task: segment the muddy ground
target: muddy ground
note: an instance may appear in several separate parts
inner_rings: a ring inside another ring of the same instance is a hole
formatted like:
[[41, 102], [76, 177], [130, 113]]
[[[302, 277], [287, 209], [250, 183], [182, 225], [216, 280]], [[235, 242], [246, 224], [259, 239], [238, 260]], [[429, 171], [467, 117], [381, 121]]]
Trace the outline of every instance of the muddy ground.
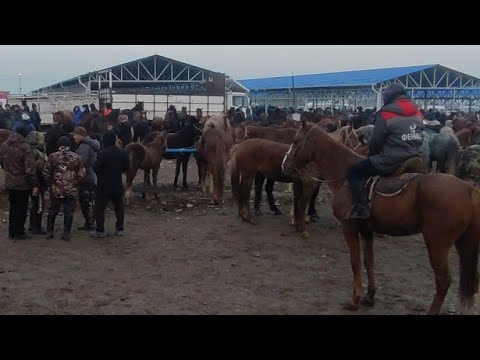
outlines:
[[[75, 216], [72, 242], [60, 241], [63, 219], [57, 218], [55, 241], [37, 235], [28, 240], [14, 241], [7, 239], [7, 223], [0, 221], [0, 314], [350, 314], [341, 308], [352, 292], [352, 276], [348, 251], [338, 223], [334, 218], [329, 203], [329, 192], [323, 188], [316, 207], [321, 219], [307, 227], [312, 237], [303, 240], [289, 224], [290, 195], [283, 184], [276, 184], [275, 195], [284, 216], [273, 216], [264, 205], [264, 214], [255, 226], [241, 222], [236, 215], [228, 184], [225, 206], [211, 206], [208, 198], [196, 189], [197, 175], [195, 161], [190, 162], [189, 172], [190, 190], [172, 191], [174, 169], [172, 161], [163, 162], [160, 172], [160, 199], [149, 206], [137, 193], [131, 206], [126, 209], [125, 238], [94, 239], [75, 229], [84, 223], [78, 207]], [[422, 236], [375, 238], [377, 293], [375, 308], [362, 308], [356, 314], [425, 314], [434, 295], [434, 279]], [[453, 249], [450, 255], [453, 280], [442, 314], [454, 314], [458, 284], [458, 258]], [[0, 219], [8, 219], [8, 203], [3, 189], [0, 204]], [[107, 230], [113, 231], [114, 214], [107, 213]], [[3, 186], [3, 172], [0, 171], [0, 182]], [[144, 179], [140, 173], [136, 180]], [[364, 271], [363, 278], [366, 286], [366, 275]]]

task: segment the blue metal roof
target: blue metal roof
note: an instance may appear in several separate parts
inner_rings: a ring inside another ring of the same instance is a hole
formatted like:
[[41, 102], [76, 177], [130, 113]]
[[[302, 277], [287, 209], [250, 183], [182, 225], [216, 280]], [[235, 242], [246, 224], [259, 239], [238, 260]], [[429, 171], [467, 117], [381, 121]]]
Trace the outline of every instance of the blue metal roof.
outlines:
[[[402, 76], [431, 68], [437, 65], [422, 65], [418, 66], [414, 66], [390, 68], [350, 71], [319, 74], [299, 75], [294, 75], [295, 88], [337, 87], [356, 86], [364, 86], [373, 85]], [[252, 79], [239, 80], [240, 83], [252, 91], [257, 90], [268, 90], [292, 88], [292, 76], [284, 76], [280, 77], [276, 77]]]

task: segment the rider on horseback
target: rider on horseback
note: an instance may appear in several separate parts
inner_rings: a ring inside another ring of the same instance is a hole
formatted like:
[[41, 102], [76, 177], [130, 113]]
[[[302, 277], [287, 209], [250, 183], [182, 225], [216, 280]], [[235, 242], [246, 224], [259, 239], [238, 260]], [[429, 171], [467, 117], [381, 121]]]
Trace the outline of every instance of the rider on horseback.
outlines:
[[423, 118], [416, 105], [407, 95], [405, 88], [401, 84], [393, 83], [383, 90], [384, 106], [375, 116], [373, 135], [369, 147], [369, 158], [362, 161], [350, 167], [347, 172], [347, 179], [352, 191], [353, 208], [350, 213], [349, 219], [366, 219], [370, 218], [367, 195], [365, 189], [365, 182], [369, 177], [378, 175], [387, 176], [394, 174], [406, 160], [421, 154], [423, 123]]

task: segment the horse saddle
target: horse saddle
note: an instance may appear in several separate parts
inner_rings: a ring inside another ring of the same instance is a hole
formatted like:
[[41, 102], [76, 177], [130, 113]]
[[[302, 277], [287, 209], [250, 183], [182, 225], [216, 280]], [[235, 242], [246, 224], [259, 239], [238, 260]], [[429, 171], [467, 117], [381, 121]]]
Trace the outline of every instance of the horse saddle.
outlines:
[[371, 201], [374, 193], [384, 197], [394, 197], [400, 194], [408, 185], [413, 179], [425, 172], [423, 161], [420, 157], [413, 157], [402, 164], [401, 166], [393, 175], [386, 177], [379, 176], [371, 177], [367, 180], [365, 187], [368, 191], [368, 200]]

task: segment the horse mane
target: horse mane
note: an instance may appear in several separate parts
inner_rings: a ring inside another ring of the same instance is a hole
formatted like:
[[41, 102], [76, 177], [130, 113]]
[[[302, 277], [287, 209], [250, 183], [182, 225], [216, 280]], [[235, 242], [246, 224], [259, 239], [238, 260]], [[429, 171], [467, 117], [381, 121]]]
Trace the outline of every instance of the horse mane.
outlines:
[[333, 168], [352, 164], [364, 158], [342, 143], [337, 141], [326, 132], [325, 130], [318, 126], [312, 126], [306, 133], [302, 147], [305, 152], [308, 152], [314, 155], [315, 159], [322, 163], [327, 164]]

